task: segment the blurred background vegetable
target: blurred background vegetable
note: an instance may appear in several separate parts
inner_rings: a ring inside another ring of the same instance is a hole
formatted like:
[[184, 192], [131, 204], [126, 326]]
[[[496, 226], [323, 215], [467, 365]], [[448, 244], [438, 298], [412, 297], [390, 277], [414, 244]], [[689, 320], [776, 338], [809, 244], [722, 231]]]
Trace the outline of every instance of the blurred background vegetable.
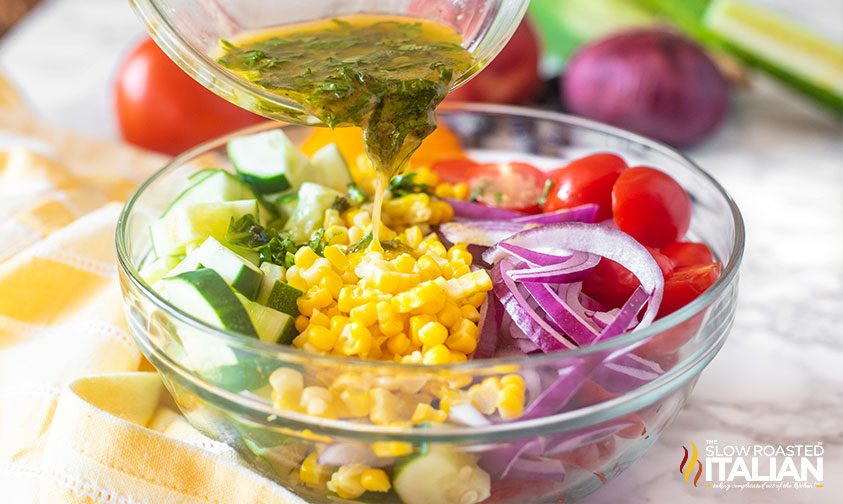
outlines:
[[115, 100], [118, 122], [123, 138], [133, 144], [166, 154], [175, 155], [205, 141], [252, 124], [266, 120], [230, 103], [212, 93], [185, 73], [163, 53], [151, 39], [145, 38], [128, 55], [118, 70], [115, 81]]
[[608, 123], [661, 140], [676, 146], [689, 146], [701, 140], [717, 126], [724, 117], [728, 102], [728, 85], [716, 66], [699, 46], [680, 35], [659, 29], [638, 29], [613, 35], [581, 48], [570, 60], [561, 87], [564, 102], [571, 112], [589, 118]]

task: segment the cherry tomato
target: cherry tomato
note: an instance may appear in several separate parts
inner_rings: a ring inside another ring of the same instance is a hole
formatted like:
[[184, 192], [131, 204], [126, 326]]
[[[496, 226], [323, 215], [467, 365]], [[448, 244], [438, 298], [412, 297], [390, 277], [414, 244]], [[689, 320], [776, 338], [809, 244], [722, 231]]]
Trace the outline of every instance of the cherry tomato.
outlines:
[[538, 212], [537, 202], [543, 190], [547, 175], [537, 168], [529, 164], [520, 162], [479, 164], [469, 160], [452, 160], [433, 164], [432, 170], [439, 174], [441, 180], [452, 183], [467, 182], [476, 201], [491, 206], [531, 213]]
[[242, 109], [215, 95], [185, 73], [163, 53], [153, 41], [147, 38], [131, 52], [118, 70], [115, 85], [115, 98], [119, 125], [124, 139], [141, 147], [172, 155], [177, 154], [204, 141], [261, 121], [265, 119]]
[[601, 221], [612, 217], [612, 188], [622, 171], [627, 170], [627, 165], [623, 159], [616, 155], [608, 153], [598, 153], [574, 160], [566, 166], [549, 173], [552, 184], [542, 210], [548, 212], [563, 208], [569, 208], [588, 203], [594, 203], [599, 205], [597, 220]]
[[719, 276], [721, 268], [719, 263], [707, 265], [686, 267], [675, 270], [668, 278], [665, 284], [664, 296], [658, 312], [658, 317], [662, 317], [674, 312], [690, 303], [712, 285]]
[[675, 268], [681, 268], [698, 265], [707, 265], [714, 264], [715, 260], [709, 248], [704, 243], [688, 242], [675, 242], [661, 248], [661, 253], [670, 258]]
[[[633, 293], [640, 283], [633, 273], [618, 263], [609, 259], [603, 258], [589, 275], [584, 279], [582, 292], [608, 308], [617, 308], [622, 306]], [[673, 265], [669, 259], [657, 250], [648, 247], [648, 250], [657, 262], [665, 278], [673, 272]]]
[[644, 245], [660, 247], [676, 241], [684, 236], [690, 224], [691, 212], [691, 201], [686, 191], [670, 176], [656, 169], [645, 167], [637, 167], [623, 171], [617, 179], [612, 190], [612, 206], [615, 222], [621, 230], [631, 235]]

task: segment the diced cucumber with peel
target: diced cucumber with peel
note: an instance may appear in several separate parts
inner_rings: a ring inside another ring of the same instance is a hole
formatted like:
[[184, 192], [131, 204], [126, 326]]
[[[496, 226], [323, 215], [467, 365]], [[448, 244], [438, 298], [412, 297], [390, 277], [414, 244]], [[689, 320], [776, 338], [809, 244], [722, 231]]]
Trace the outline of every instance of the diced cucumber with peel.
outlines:
[[186, 258], [173, 269], [167, 276], [175, 276], [187, 271], [191, 271], [202, 267], [214, 270], [232, 287], [250, 300], [256, 299], [262, 284], [264, 273], [247, 259], [239, 255], [222, 245], [219, 241], [212, 237], [208, 237], [201, 246], [188, 254]]
[[170, 272], [175, 267], [180, 263], [180, 256], [165, 256], [145, 262], [139, 272], [142, 279], [150, 285], [154, 284]]
[[294, 145], [280, 129], [237, 138], [229, 142], [227, 149], [230, 160], [241, 177], [260, 194], [270, 194], [298, 188], [313, 169], [308, 158]]
[[323, 226], [325, 211], [331, 207], [337, 199], [344, 196], [344, 194], [322, 185], [305, 181], [300, 187], [298, 193], [298, 202], [295, 212], [285, 225], [285, 230], [289, 231], [293, 240], [299, 243], [307, 242], [315, 230]]
[[183, 311], [204, 322], [216, 327], [254, 337], [258, 336], [249, 314], [237, 295], [218, 272], [208, 268], [185, 272], [171, 277], [166, 277], [159, 282], [160, 292], [165, 299]]
[[268, 343], [289, 344], [296, 335], [295, 326], [293, 317], [289, 315], [249, 300], [243, 296], [238, 294], [237, 296], [248, 313], [259, 339]]
[[393, 480], [393, 488], [405, 504], [476, 504], [490, 497], [491, 479], [488, 473], [478, 467], [473, 456], [459, 452], [448, 446], [434, 446], [424, 453], [410, 457], [396, 464]]
[[347, 164], [336, 144], [332, 143], [323, 147], [314, 154], [311, 159], [312, 164], [316, 173], [316, 181], [321, 181], [325, 186], [344, 193], [352, 181], [351, 173]]
[[219, 241], [223, 241], [232, 219], [236, 220], [248, 214], [259, 216], [258, 202], [254, 199], [245, 200], [198, 204], [176, 208], [151, 225], [152, 246], [157, 256], [180, 255], [186, 252], [188, 246], [199, 244], [211, 235]]
[[175, 199], [164, 213], [166, 215], [176, 209], [197, 204], [251, 199], [255, 199], [255, 194], [250, 187], [231, 174], [221, 169], [211, 169], [198, 172], [189, 180], [193, 183]]
[[269, 262], [265, 262], [261, 264], [260, 269], [264, 274], [259, 292], [256, 301], [262, 305], [266, 305], [273, 288], [276, 281], [280, 281], [284, 282], [286, 277], [286, 268]]
[[267, 298], [265, 305], [295, 318], [300, 314], [297, 303], [297, 299], [303, 295], [303, 292], [282, 281], [275, 281]]

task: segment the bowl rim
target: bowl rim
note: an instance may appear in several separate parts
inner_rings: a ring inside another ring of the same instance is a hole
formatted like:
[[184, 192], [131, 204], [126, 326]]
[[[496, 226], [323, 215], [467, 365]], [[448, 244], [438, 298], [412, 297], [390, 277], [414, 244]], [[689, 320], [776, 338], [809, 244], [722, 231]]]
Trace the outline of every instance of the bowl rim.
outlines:
[[462, 372], [497, 366], [524, 365], [542, 365], [559, 359], [595, 355], [631, 345], [677, 326], [699, 313], [733, 283], [737, 276], [745, 245], [745, 231], [743, 219], [737, 205], [725, 189], [709, 174], [690, 159], [669, 146], [633, 133], [597, 122], [560, 113], [512, 106], [455, 102], [448, 102], [439, 107], [438, 112], [462, 112], [514, 116], [535, 120], [559, 122], [641, 144], [674, 158], [711, 184], [728, 204], [735, 229], [731, 252], [720, 276], [710, 288], [689, 304], [643, 329], [630, 332], [590, 346], [560, 352], [474, 360], [453, 364], [428, 365], [368, 360], [338, 356], [316, 354], [287, 345], [269, 343], [234, 332], [210, 326], [169, 303], [141, 278], [137, 269], [130, 259], [127, 244], [128, 232], [127, 223], [134, 207], [141, 195], [161, 177], [210, 149], [222, 145], [234, 137], [270, 129], [288, 127], [288, 124], [269, 122], [251, 126], [200, 144], [172, 159], [139, 186], [129, 199], [120, 214], [116, 229], [116, 248], [118, 265], [132, 284], [160, 309], [191, 327], [221, 338], [226, 342], [255, 353], [281, 355], [294, 360], [302, 358], [323, 365], [341, 364], [345, 366], [417, 371], [421, 370]]

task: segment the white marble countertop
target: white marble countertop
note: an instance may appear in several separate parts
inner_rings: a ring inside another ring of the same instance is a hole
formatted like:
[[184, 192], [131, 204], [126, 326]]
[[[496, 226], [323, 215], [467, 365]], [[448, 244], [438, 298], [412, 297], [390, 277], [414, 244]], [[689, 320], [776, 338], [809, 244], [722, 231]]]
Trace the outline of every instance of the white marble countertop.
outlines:
[[[690, 155], [722, 182], [743, 210], [748, 236], [736, 324], [724, 348], [702, 376], [685, 409], [641, 460], [586, 501], [593, 504], [619, 502], [819, 503], [843, 502], [843, 128], [772, 84], [758, 82], [754, 90], [735, 92], [733, 110], [725, 128]], [[0, 43], [0, 68], [25, 92], [33, 108], [48, 122], [97, 137], [117, 138], [111, 106], [110, 78], [119, 58], [142, 32], [127, 3], [113, 0], [49, 0]], [[689, 487], [678, 476], [677, 466], [683, 443], [712, 438], [724, 443], [824, 443], [825, 488], [809, 490], [720, 490]], [[843, 4], [834, 0], [813, 0], [799, 3], [801, 16], [817, 18], [824, 27], [841, 29]]]

